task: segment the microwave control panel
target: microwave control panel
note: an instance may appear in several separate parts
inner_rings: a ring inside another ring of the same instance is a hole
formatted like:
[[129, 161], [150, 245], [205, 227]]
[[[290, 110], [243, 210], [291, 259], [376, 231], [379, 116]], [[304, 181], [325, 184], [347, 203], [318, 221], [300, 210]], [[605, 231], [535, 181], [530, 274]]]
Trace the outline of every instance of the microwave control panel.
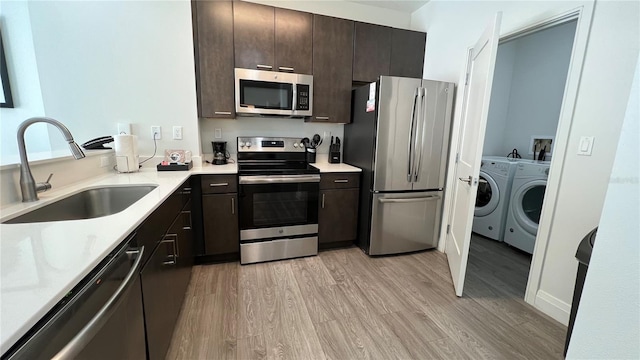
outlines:
[[301, 84], [296, 84], [297, 94], [296, 109], [294, 110], [309, 110], [310, 103], [309, 98], [309, 92], [310, 88], [309, 85]]

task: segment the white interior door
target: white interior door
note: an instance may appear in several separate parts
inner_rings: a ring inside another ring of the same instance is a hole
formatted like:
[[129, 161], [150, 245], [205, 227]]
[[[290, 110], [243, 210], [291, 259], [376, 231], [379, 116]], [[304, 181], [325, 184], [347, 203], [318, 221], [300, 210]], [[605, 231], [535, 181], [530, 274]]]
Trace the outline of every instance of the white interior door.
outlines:
[[462, 296], [467, 264], [474, 209], [484, 136], [488, 114], [493, 76], [499, 39], [499, 33], [501, 18], [501, 13], [497, 13], [493, 22], [487, 28], [469, 53], [466, 82], [464, 93], [459, 139], [456, 158], [454, 182], [448, 186], [453, 193], [453, 202], [448, 222], [450, 229], [447, 235], [445, 248], [456, 294]]

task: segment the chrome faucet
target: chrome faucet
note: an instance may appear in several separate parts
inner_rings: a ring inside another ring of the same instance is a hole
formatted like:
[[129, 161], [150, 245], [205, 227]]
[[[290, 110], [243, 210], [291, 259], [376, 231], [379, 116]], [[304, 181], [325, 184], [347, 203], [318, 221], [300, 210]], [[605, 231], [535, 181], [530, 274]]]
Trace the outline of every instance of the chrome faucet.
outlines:
[[45, 183], [36, 183], [32, 175], [28, 161], [24, 138], [24, 133], [29, 126], [35, 123], [42, 122], [50, 124], [54, 126], [60, 130], [68, 143], [71, 151], [75, 159], [80, 159], [85, 157], [85, 155], [74, 139], [67, 127], [60, 122], [54, 119], [45, 117], [35, 117], [26, 120], [19, 125], [17, 135], [18, 147], [21, 164], [20, 177], [20, 185], [23, 202], [32, 202], [38, 200], [37, 193], [51, 189], [50, 181], [52, 173]]

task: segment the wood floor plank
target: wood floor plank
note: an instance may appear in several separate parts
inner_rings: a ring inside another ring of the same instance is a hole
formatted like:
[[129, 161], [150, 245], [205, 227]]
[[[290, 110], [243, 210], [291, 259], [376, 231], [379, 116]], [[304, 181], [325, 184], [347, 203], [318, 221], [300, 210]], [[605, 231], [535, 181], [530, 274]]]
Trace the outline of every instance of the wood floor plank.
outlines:
[[526, 255], [509, 259], [510, 248], [490, 240], [482, 239], [471, 246], [465, 292], [461, 299], [455, 296], [445, 255], [434, 250], [398, 256], [370, 258], [356, 247], [323, 252], [314, 257], [242, 266], [236, 263], [194, 266], [192, 278], [167, 357], [171, 359], [466, 359], [561, 359], [566, 328], [524, 302], [522, 291], [528, 268]]
[[260, 360], [267, 359], [267, 355], [264, 338], [261, 333], [260, 335], [253, 336], [237, 339], [237, 360]]

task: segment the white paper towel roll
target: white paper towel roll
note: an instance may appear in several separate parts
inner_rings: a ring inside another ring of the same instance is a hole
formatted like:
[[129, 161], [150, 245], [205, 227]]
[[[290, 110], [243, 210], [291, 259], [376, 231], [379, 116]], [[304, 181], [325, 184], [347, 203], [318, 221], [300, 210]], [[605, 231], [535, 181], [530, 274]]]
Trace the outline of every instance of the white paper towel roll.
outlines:
[[135, 172], [139, 170], [139, 159], [137, 143], [137, 136], [133, 135], [115, 135], [114, 138], [117, 169], [118, 172]]

